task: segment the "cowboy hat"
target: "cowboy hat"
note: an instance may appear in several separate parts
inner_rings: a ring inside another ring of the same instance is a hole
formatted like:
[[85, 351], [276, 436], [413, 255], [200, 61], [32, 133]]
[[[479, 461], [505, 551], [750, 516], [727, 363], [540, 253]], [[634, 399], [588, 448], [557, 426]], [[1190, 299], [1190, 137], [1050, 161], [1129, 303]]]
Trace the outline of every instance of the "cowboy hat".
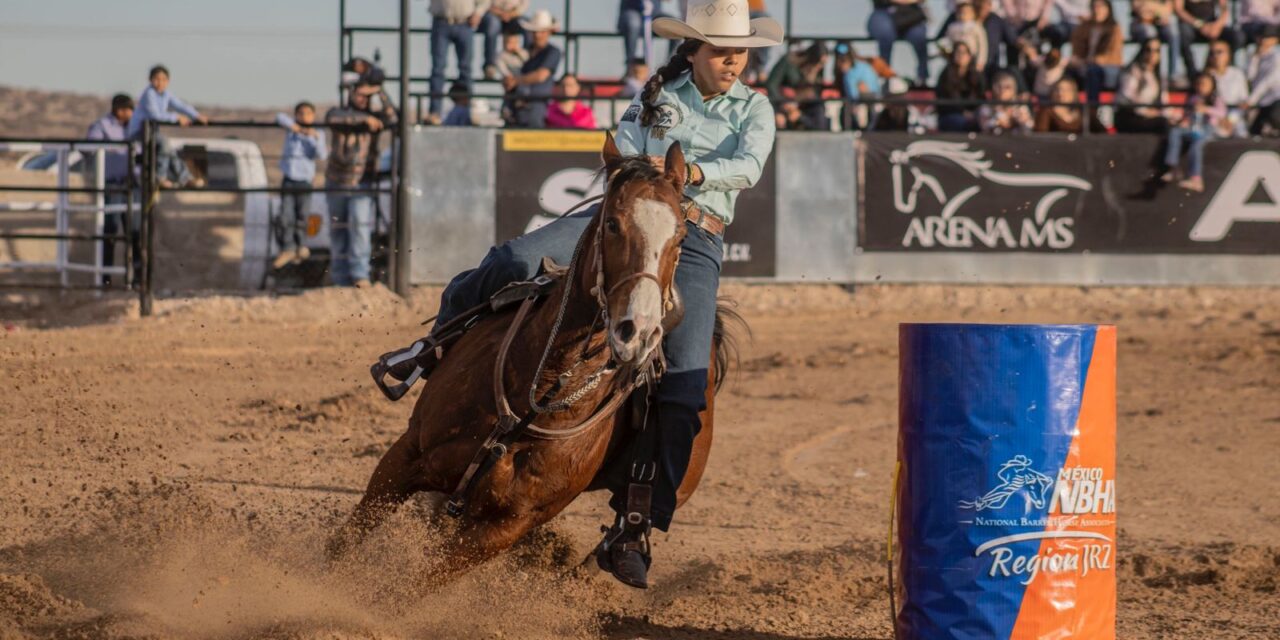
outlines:
[[556, 19], [552, 17], [550, 11], [543, 9], [535, 11], [532, 21], [522, 19], [518, 22], [522, 28], [531, 32], [548, 31], [554, 31], [558, 29], [560, 25]]
[[654, 33], [662, 37], [674, 39], [696, 39], [718, 47], [756, 48], [774, 46], [782, 43], [784, 39], [783, 29], [777, 21], [766, 17], [751, 19], [747, 0], [690, 0], [687, 9], [686, 21], [663, 17], [655, 19], [652, 24]]

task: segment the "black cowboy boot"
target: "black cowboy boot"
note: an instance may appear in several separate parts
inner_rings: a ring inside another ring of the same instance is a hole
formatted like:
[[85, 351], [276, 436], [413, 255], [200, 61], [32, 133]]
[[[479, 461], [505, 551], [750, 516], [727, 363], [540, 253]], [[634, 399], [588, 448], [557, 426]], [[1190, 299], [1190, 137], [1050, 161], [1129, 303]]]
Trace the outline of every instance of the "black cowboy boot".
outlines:
[[651, 526], [649, 511], [651, 486], [643, 483], [631, 483], [628, 490], [627, 513], [619, 515], [617, 523], [612, 527], [601, 527], [605, 536], [595, 551], [597, 563], [601, 569], [610, 572], [616, 579], [629, 586], [642, 589], [648, 588], [647, 572], [651, 564], [649, 537]]

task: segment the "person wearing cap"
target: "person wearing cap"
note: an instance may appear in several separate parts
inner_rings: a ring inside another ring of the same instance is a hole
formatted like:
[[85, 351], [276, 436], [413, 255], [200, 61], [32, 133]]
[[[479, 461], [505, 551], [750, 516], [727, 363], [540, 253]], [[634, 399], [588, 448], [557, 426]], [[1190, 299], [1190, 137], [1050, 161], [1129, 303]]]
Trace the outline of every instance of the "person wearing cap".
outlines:
[[[619, 120], [616, 142], [623, 155], [644, 156], [661, 169], [668, 147], [679, 142], [688, 162], [686, 235], [674, 279], [684, 303], [684, 319], [665, 337], [666, 370], [655, 393], [658, 427], [640, 432], [655, 439], [656, 459], [634, 467], [657, 468], [656, 477], [630, 478], [630, 460], [609, 487], [613, 494], [610, 504], [619, 515], [594, 553], [600, 566], [631, 587], [646, 588], [650, 558], [648, 537], [651, 526], [667, 532], [677, 504], [676, 492], [687, 470], [695, 436], [701, 428], [699, 413], [704, 409], [722, 255], [724, 227], [733, 222], [738, 195], [760, 180], [775, 139], [775, 113], [768, 98], [739, 82], [751, 48], [778, 45], [783, 39], [782, 27], [770, 18], [749, 19], [746, 0], [690, 0], [685, 21], [661, 17], [652, 26], [661, 37], [685, 39], [668, 62], [656, 71]], [[443, 326], [466, 310], [488, 301], [491, 295], [510, 282], [533, 278], [544, 255], [567, 264], [579, 239], [598, 209], [598, 204], [582, 212], [564, 217], [491, 249], [479, 266], [455, 277], [442, 294], [436, 327]], [[407, 367], [386, 365], [393, 354], [385, 354], [375, 368], [403, 381], [420, 366], [427, 376], [451, 347], [432, 336], [425, 337], [420, 355], [407, 361]], [[627, 509], [632, 483], [652, 482], [652, 498], [647, 514]]]
[[430, 41], [432, 64], [430, 83], [431, 98], [427, 120], [429, 124], [440, 124], [443, 107], [442, 94], [445, 88], [445, 76], [449, 46], [453, 44], [458, 68], [458, 81], [466, 85], [468, 93], [472, 93], [472, 48], [475, 31], [489, 9], [491, 0], [431, 0], [430, 7], [432, 22]]
[[[330, 219], [330, 279], [334, 285], [367, 288], [370, 284], [370, 260], [372, 252], [372, 232], [374, 224], [374, 203], [379, 155], [379, 136], [382, 130], [397, 123], [397, 114], [379, 85], [361, 83], [349, 93], [347, 106], [329, 109], [324, 121], [332, 127], [333, 141], [325, 172], [326, 197]], [[380, 98], [380, 106], [374, 107], [374, 97]]]
[[537, 10], [531, 20], [520, 20], [521, 27], [532, 34], [532, 45], [528, 53], [528, 58], [520, 68], [519, 73], [503, 78], [503, 85], [510, 97], [507, 109], [512, 115], [512, 124], [517, 127], [532, 128], [544, 128], [548, 106], [554, 91], [554, 78], [562, 58], [561, 50], [550, 42], [551, 34], [560, 26], [548, 10]]

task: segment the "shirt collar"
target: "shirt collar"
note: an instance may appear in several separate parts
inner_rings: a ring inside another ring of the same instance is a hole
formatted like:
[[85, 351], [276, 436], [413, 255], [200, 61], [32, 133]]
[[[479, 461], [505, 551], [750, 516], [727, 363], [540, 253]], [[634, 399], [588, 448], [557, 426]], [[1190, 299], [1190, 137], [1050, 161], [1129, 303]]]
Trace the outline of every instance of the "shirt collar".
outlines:
[[[701, 95], [696, 86], [692, 81], [692, 71], [687, 71], [672, 81], [668, 88], [676, 92], [687, 85], [691, 86], [693, 91], [698, 94], [698, 98], [701, 99]], [[738, 100], [748, 100], [751, 96], [752, 91], [738, 79], [734, 84], [726, 93], [721, 95]]]

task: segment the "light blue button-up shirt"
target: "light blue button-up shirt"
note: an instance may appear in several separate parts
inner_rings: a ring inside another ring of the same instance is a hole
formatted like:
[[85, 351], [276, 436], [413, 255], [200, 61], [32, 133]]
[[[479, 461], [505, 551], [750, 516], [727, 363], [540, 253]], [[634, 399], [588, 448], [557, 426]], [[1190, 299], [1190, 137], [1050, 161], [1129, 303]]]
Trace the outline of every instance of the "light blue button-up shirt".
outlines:
[[313, 135], [305, 135], [293, 132], [292, 129], [296, 122], [284, 113], [277, 113], [276, 120], [278, 125], [288, 130], [281, 153], [280, 168], [284, 178], [295, 181], [313, 182], [316, 172], [316, 162], [327, 159], [326, 133], [322, 125], [312, 129]]
[[132, 140], [140, 137], [143, 125], [150, 120], [155, 120], [163, 122], [177, 122], [179, 113], [195, 120], [200, 114], [196, 109], [168, 91], [162, 93], [149, 86], [144, 89], [138, 100], [132, 117], [127, 128], [126, 135]]
[[663, 87], [656, 103], [661, 113], [659, 125], [667, 127], [664, 136], [658, 138], [659, 126], [647, 128], [640, 125], [641, 99], [638, 95], [619, 122], [616, 139], [619, 149], [625, 155], [663, 156], [672, 142], [679, 142], [687, 160], [698, 165], [704, 177], [702, 185], [686, 187], [686, 194], [706, 212], [717, 216], [727, 223], [732, 223], [738, 192], [755, 185], [759, 180], [774, 143], [776, 128], [774, 110], [768, 98], [738, 82], [727, 92], [705, 102], [688, 72]]

